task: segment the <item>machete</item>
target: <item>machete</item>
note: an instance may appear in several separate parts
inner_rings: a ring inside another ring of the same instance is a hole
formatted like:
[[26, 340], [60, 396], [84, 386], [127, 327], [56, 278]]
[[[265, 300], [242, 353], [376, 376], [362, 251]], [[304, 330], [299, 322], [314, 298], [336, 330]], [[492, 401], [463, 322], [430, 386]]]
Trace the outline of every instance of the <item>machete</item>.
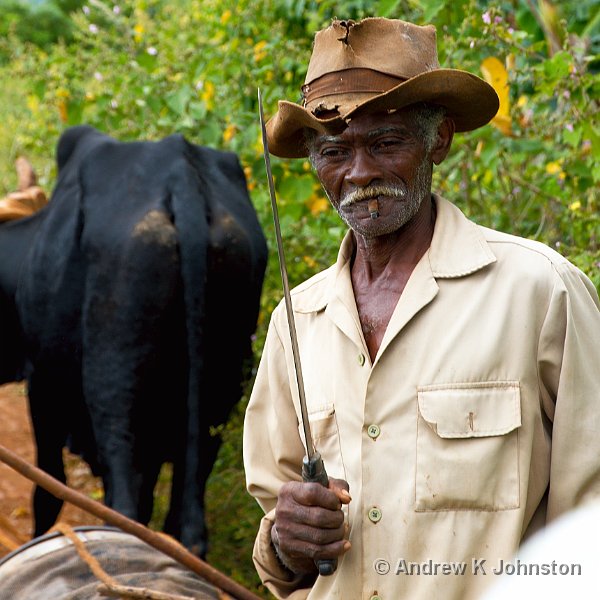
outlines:
[[[307, 453], [303, 460], [302, 477], [305, 482], [316, 482], [328, 488], [329, 480], [320, 453], [315, 449], [310, 428], [307, 409], [294, 316], [293, 312], [282, 239], [269, 153], [267, 137], [260, 89], [258, 89], [258, 97], [259, 113], [263, 145], [264, 157], [273, 216], [280, 270], [283, 286], [284, 297], [292, 350], [298, 392]], [[315, 561], [320, 575], [331, 575], [337, 569], [337, 559], [323, 559]]]

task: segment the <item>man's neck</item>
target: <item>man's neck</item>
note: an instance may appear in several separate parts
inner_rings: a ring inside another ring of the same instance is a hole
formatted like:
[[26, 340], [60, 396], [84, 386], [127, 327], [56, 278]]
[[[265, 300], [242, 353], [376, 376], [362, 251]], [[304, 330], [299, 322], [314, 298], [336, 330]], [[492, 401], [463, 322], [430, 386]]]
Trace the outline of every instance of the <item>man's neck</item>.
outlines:
[[390, 234], [369, 238], [365, 238], [354, 233], [355, 252], [352, 264], [352, 278], [358, 277], [366, 283], [373, 282], [382, 276], [388, 279], [395, 274], [404, 274], [406, 281], [414, 268], [431, 244], [436, 216], [435, 203], [432, 198], [430, 202], [424, 201], [416, 215], [400, 229]]

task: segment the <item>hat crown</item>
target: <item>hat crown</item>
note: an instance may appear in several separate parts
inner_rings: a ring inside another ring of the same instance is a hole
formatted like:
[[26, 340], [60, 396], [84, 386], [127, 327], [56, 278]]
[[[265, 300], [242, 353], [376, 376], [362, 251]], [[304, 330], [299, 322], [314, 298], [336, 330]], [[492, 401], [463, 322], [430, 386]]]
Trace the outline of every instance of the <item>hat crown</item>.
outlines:
[[400, 20], [383, 18], [368, 18], [358, 22], [336, 20], [327, 28], [316, 34], [313, 49], [304, 84], [309, 84], [324, 75], [350, 69], [361, 68], [373, 70], [403, 79], [409, 79], [421, 73], [439, 68], [436, 44], [436, 29], [433, 25], [420, 26]]

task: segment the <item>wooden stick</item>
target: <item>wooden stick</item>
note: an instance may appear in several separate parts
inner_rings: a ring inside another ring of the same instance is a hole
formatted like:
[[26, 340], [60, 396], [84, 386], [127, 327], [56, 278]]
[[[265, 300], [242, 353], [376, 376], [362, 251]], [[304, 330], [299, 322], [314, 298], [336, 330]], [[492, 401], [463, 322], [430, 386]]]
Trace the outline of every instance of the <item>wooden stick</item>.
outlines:
[[145, 600], [194, 600], [194, 598], [187, 596], [173, 595], [143, 588], [137, 588], [129, 586], [125, 586], [117, 584], [113, 584], [109, 586], [106, 584], [102, 584], [97, 587], [98, 591], [101, 595], [116, 598], [129, 598]]
[[258, 596], [248, 590], [190, 552], [181, 545], [104, 505], [65, 485], [42, 470], [32, 465], [0, 444], [0, 460], [56, 497], [86, 511], [104, 521], [128, 533], [132, 534], [175, 560], [220, 589], [230, 594], [238, 600], [261, 600]]

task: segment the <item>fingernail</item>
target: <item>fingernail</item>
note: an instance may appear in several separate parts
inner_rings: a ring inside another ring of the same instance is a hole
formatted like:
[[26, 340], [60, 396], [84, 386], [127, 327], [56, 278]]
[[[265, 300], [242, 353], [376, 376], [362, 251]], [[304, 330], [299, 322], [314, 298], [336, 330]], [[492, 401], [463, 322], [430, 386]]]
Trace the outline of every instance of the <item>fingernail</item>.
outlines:
[[349, 541], [345, 541], [344, 546], [343, 545], [344, 552], [347, 552], [351, 547], [351, 543]]
[[348, 491], [344, 489], [341, 489], [341, 494], [349, 499], [351, 499], [351, 497]]

